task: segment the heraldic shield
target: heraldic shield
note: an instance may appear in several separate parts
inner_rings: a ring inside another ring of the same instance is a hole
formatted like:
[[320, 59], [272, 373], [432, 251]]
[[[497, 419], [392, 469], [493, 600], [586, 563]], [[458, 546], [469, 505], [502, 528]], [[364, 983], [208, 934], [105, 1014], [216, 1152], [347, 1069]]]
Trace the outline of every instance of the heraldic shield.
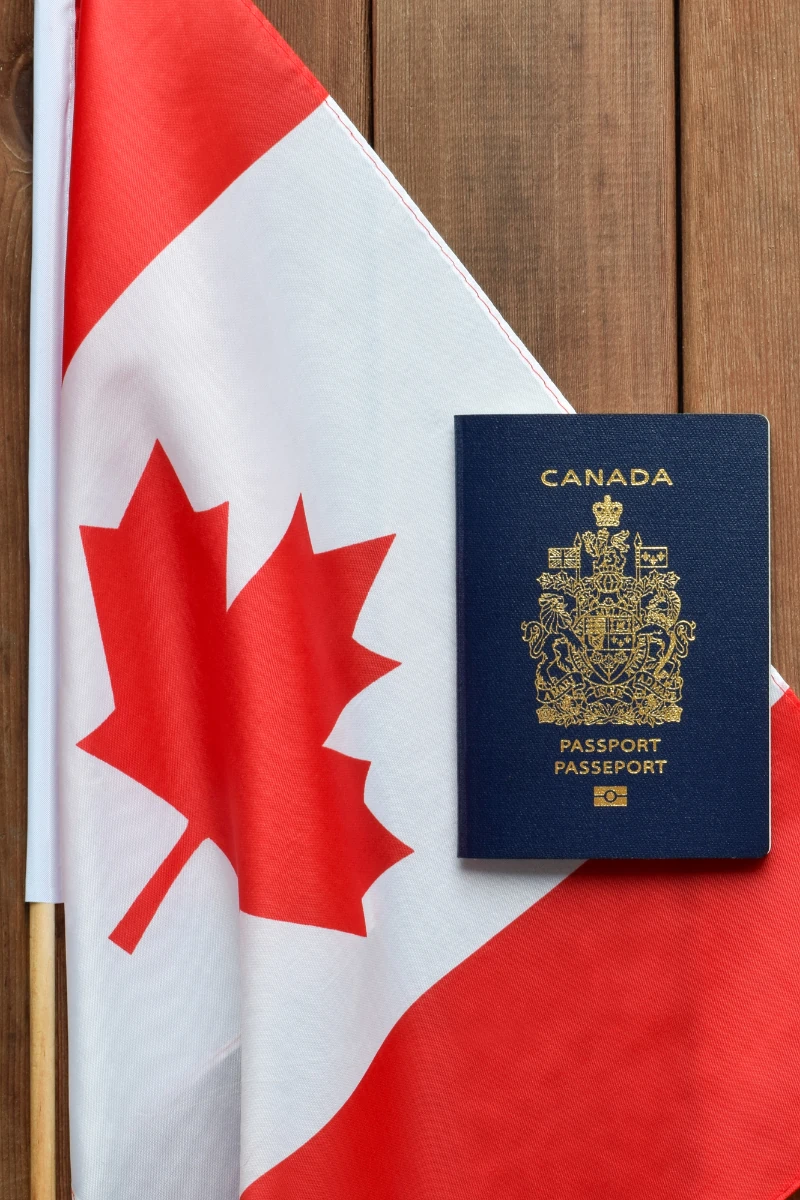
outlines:
[[[633, 541], [635, 574], [625, 574], [630, 548], [628, 530], [610, 531], [619, 524], [624, 506], [607, 495], [592, 506], [598, 530], [576, 535], [571, 546], [549, 548], [548, 571], [540, 575], [539, 620], [522, 622], [522, 636], [536, 665], [537, 716], [540, 723], [560, 725], [653, 725], [681, 721], [683, 684], [681, 665], [695, 636], [695, 622], [680, 618], [681, 600], [675, 588], [680, 578], [669, 569], [668, 546], [645, 546], [638, 532]], [[584, 553], [592, 563], [591, 575], [581, 571]]]

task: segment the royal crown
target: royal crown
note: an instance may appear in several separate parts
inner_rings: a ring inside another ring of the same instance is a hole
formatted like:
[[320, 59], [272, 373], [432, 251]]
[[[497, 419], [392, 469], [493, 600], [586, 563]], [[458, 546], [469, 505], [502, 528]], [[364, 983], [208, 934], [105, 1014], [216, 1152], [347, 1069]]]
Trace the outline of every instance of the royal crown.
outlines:
[[599, 527], [618, 526], [623, 509], [622, 503], [617, 501], [612, 501], [611, 496], [606, 494], [602, 502], [596, 502], [593, 506], [593, 510], [596, 522]]

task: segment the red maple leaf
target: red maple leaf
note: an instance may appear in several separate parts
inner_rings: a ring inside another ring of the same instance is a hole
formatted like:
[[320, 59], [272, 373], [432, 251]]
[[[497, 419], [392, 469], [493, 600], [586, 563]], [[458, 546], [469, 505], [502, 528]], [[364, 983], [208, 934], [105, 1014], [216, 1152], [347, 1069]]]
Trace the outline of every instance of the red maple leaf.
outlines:
[[314, 553], [301, 498], [279, 546], [228, 607], [226, 597], [227, 503], [202, 512], [194, 511], [163, 448], [157, 442], [118, 528], [81, 527], [81, 534], [114, 697], [115, 711], [78, 745], [150, 789], [188, 818], [185, 831], [110, 936], [115, 943], [131, 953], [189, 857], [207, 837], [222, 850], [238, 873], [240, 908], [249, 914], [366, 935], [362, 897], [377, 877], [412, 851], [394, 837], [364, 805], [364, 788], [370, 764], [323, 746], [344, 707], [361, 690], [399, 665], [361, 646], [352, 636], [362, 607], [394, 535]]

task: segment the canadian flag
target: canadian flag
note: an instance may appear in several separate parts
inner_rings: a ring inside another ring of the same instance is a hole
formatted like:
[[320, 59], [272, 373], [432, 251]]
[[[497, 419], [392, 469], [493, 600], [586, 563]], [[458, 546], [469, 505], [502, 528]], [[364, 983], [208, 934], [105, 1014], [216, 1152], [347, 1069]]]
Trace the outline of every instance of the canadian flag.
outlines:
[[[453, 414], [571, 411], [565, 400], [350, 122], [249, 0], [81, 0], [76, 41], [60, 406], [48, 437], [37, 424], [34, 466], [57, 448], [57, 486], [33, 547], [40, 567], [57, 544], [57, 592], [49, 609], [46, 569], [34, 581], [35, 698], [57, 676], [60, 862], [67, 915], [72, 1169], [77, 1200], [318, 1200], [591, 1200], [779, 1200], [800, 1182], [800, 873], [800, 703], [774, 676], [773, 851], [763, 863], [466, 863], [457, 860]], [[47, 816], [32, 795], [32, 869], [49, 851]], [[44, 713], [32, 750], [46, 792], [48, 714]], [[70, 145], [63, 139], [50, 163], [66, 177]], [[71, 43], [58, 68], [72, 87]], [[58, 118], [70, 129], [71, 89]]]

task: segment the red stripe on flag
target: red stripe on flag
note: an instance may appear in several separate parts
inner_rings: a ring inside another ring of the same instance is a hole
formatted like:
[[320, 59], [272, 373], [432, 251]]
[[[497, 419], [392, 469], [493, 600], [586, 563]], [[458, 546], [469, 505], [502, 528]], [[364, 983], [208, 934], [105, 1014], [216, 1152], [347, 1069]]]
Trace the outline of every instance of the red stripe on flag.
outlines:
[[247, 168], [305, 118], [325, 99], [326, 91], [248, 0], [81, 0], [77, 52], [65, 291], [64, 370], [88, 331], [149, 262]]
[[788, 692], [773, 708], [773, 851], [761, 862], [586, 864], [421, 997], [394, 1027], [353, 1096], [319, 1134], [246, 1190], [248, 1200], [518, 1200], [545, 1197], [572, 1200], [779, 1200], [800, 1182], [800, 943], [800, 703]]

